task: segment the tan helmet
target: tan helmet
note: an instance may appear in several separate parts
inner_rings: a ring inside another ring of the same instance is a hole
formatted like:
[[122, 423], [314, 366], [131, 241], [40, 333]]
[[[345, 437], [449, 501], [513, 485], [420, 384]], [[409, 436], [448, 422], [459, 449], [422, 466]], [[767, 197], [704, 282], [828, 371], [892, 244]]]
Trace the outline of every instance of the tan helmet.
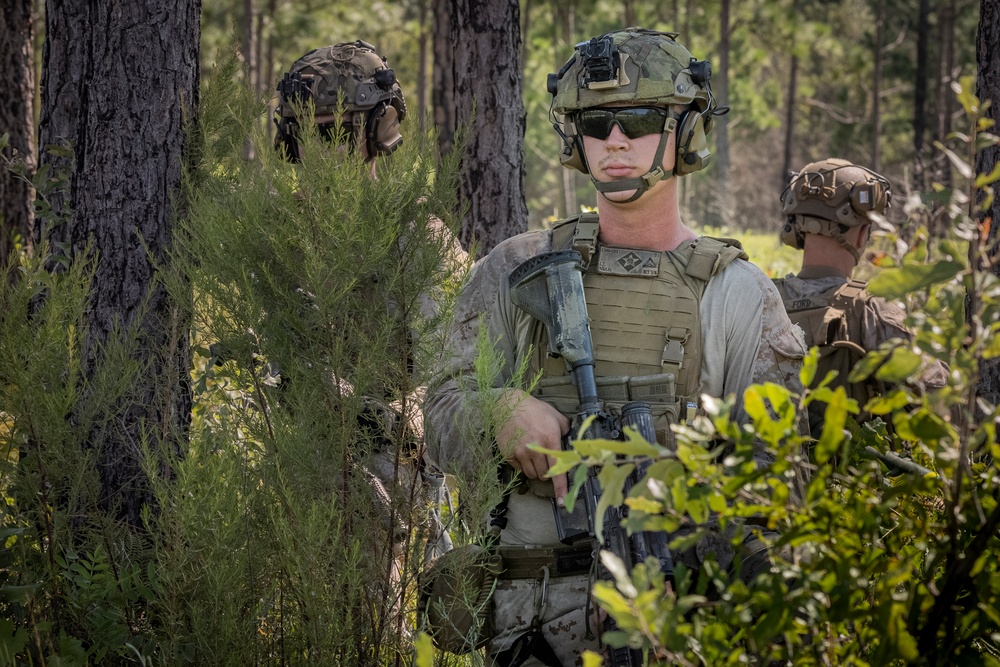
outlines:
[[[393, 152], [402, 142], [399, 125], [406, 115], [406, 108], [401, 89], [392, 70], [371, 44], [360, 40], [350, 43], [340, 43], [310, 51], [297, 60], [277, 85], [279, 100], [274, 119], [277, 126], [276, 148], [284, 149], [287, 158], [295, 162], [298, 158], [296, 133], [303, 105], [310, 103], [321, 131], [326, 137], [341, 124], [357, 139], [363, 136], [367, 146], [369, 159]], [[337, 115], [337, 120], [325, 122], [319, 119]], [[342, 109], [346, 117], [342, 123], [338, 115]]]
[[810, 233], [833, 237], [858, 260], [860, 256], [859, 250], [845, 240], [844, 233], [850, 228], [867, 224], [871, 213], [883, 215], [890, 204], [891, 190], [888, 180], [871, 170], [842, 159], [829, 158], [805, 166], [801, 171], [792, 174], [788, 185], [781, 195], [782, 211], [787, 219], [780, 235], [783, 243], [798, 249], [803, 249], [805, 234]]
[[640, 178], [603, 184], [592, 178], [599, 192], [608, 192], [637, 189], [630, 202], [664, 177], [662, 158], [669, 133], [677, 128], [676, 157], [673, 173], [681, 176], [708, 167], [710, 155], [706, 139], [714, 116], [726, 113], [729, 109], [718, 107], [710, 86], [712, 70], [709, 62], [696, 60], [686, 48], [675, 41], [678, 34], [631, 27], [608, 33], [577, 45], [575, 53], [559, 71], [548, 76], [548, 92], [553, 95], [550, 116], [554, 127], [565, 143], [560, 160], [564, 166], [588, 173], [581, 137], [574, 124], [575, 115], [582, 110], [625, 102], [639, 106], [686, 107], [682, 113], [669, 112], [664, 126], [659, 149], [649, 172]]

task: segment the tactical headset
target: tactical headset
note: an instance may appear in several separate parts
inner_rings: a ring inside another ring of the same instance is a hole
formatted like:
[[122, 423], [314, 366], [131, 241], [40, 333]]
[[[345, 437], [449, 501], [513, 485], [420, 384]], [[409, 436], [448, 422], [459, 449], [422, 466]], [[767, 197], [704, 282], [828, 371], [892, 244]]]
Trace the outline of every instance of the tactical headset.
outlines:
[[707, 138], [714, 116], [728, 113], [728, 108], [718, 107], [710, 87], [711, 67], [709, 61], [698, 61], [682, 46], [674, 41], [678, 34], [652, 31], [639, 28], [629, 28], [603, 35], [577, 45], [576, 52], [558, 72], [548, 75], [547, 89], [553, 96], [549, 119], [565, 144], [560, 158], [563, 165], [588, 173], [581, 133], [576, 125], [577, 112], [622, 101], [637, 106], [684, 106], [684, 110], [678, 114], [670, 109], [661, 132], [661, 140], [651, 170], [642, 177], [613, 182], [601, 182], [591, 178], [601, 193], [636, 189], [636, 194], [626, 201], [633, 201], [665, 176], [661, 164], [669, 132], [676, 130], [674, 174], [681, 176], [704, 169], [710, 161]]
[[321, 135], [332, 140], [341, 127], [350, 134], [351, 144], [364, 136], [369, 160], [391, 153], [401, 145], [400, 122], [406, 117], [406, 106], [394, 72], [369, 43], [359, 40], [351, 43], [342, 43], [309, 52], [296, 61], [278, 84], [279, 101], [274, 120], [277, 127], [275, 145], [291, 161], [298, 162], [298, 147], [299, 115], [306, 104], [312, 103], [315, 117], [332, 115], [344, 119], [317, 125]]

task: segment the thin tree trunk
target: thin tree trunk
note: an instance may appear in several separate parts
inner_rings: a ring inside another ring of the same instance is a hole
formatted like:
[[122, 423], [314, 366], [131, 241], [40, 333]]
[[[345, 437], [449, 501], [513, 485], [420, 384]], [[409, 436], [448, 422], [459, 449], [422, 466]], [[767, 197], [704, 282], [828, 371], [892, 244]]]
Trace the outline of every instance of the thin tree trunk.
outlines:
[[872, 95], [871, 124], [871, 152], [870, 163], [872, 170], [880, 171], [881, 105], [880, 104], [884, 34], [885, 0], [877, 0], [877, 4], [875, 21], [876, 25], [876, 33], [873, 56], [874, 64]]
[[[25, 168], [24, 177], [29, 179], [34, 173], [36, 154], [34, 131], [34, 76], [32, 0], [5, 0], [0, 6], [0, 25], [6, 26], [0, 32], [0, 134], [9, 133], [9, 147], [3, 151], [11, 159], [15, 151]], [[15, 246], [15, 239], [19, 237], [21, 245], [30, 248], [34, 221], [32, 207], [34, 191], [30, 184], [9, 171], [0, 162], [0, 262], [5, 262]]]
[[[938, 22], [939, 65], [937, 87], [937, 110], [935, 139], [944, 143], [951, 131], [952, 101], [954, 96], [950, 88], [954, 64], [954, 17], [955, 7], [954, 0], [942, 0], [939, 5]], [[938, 166], [936, 180], [947, 187], [952, 183], [950, 163], [940, 154], [936, 162]]]
[[790, 60], [790, 69], [786, 105], [785, 139], [782, 171], [780, 175], [780, 188], [784, 190], [789, 174], [793, 168], [793, 150], [795, 138], [795, 130], [798, 69], [798, 57], [793, 54]]
[[[976, 93], [980, 100], [993, 100], [986, 114], [994, 122], [994, 129], [1000, 126], [1000, 54], [1000, 0], [980, 0], [980, 16], [976, 43], [978, 70]], [[994, 359], [981, 364], [978, 393], [991, 404], [996, 405], [1000, 399], [1000, 360]], [[1000, 200], [994, 198], [990, 207], [982, 216], [983, 221], [989, 220], [989, 245], [994, 248], [991, 258], [996, 263], [998, 258], [995, 247], [1000, 223]], [[976, 165], [976, 174], [989, 174], [1000, 161], [1000, 146], [990, 145], [977, 154]], [[985, 198], [985, 193], [980, 191], [976, 199], [981, 206]], [[1000, 276], [1000, 264], [994, 264], [993, 271]]]
[[[67, 223], [52, 229], [49, 237], [62, 243], [72, 257], [80, 257], [92, 242], [98, 264], [91, 287], [86, 337], [82, 349], [83, 374], [90, 378], [100, 370], [104, 345], [117, 338], [122, 330], [135, 329], [140, 339], [132, 360], [141, 371], [132, 394], [120, 405], [100, 405], [107, 419], [95, 421], [86, 446], [95, 453], [101, 482], [101, 506], [135, 527], [142, 525], [141, 512], [153, 500], [142, 462], [142, 444], [164, 444], [179, 452], [190, 418], [188, 333], [177, 309], [155, 277], [156, 271], [168, 264], [175, 211], [184, 211], [178, 193], [183, 163], [183, 122], [196, 112], [198, 96], [200, 0], [131, 0], [125, 12], [122, 3], [67, 3], [51, 0], [46, 7], [46, 35], [41, 136], [45, 144], [71, 140], [75, 150], [73, 157], [43, 156], [42, 163], [65, 170], [71, 187], [60, 203], [60, 213], [70, 216]], [[123, 81], [130, 90], [147, 91], [141, 95], [123, 94]]]
[[426, 132], [427, 122], [427, 101], [428, 55], [427, 51], [429, 38], [428, 15], [428, 7], [430, 0], [418, 0], [418, 50], [418, 69], [416, 87], [416, 100], [418, 124], [421, 133]]
[[454, 139], [457, 126], [456, 115], [457, 100], [455, 91], [454, 60], [455, 56], [451, 40], [450, 27], [452, 22], [453, 0], [433, 0], [434, 14], [433, 39], [433, 84], [431, 91], [433, 98], [434, 121], [439, 133], [438, 139], [440, 152], [444, 154], [450, 152]]
[[924, 140], [927, 129], [927, 92], [930, 0], [919, 0], [917, 28], [917, 52], [914, 85], [914, 168], [915, 184], [918, 189], [923, 190], [927, 185], [924, 178], [925, 172]]
[[[718, 195], [719, 209], [717, 213], [723, 222], [731, 218], [732, 206], [729, 182], [729, 173], [730, 165], [728, 123], [727, 116], [716, 117], [714, 133], [716, 137], [715, 180]], [[728, 83], [730, 52], [730, 30], [731, 0], [722, 0], [720, 6], [720, 19], [719, 66], [713, 78], [713, 88], [721, 106], [728, 106]]]
[[[555, 2], [553, 6], [553, 28], [555, 35], [554, 43], [556, 47], [554, 71], [558, 71], [563, 65], [573, 52], [573, 48], [575, 28], [575, 2]], [[576, 187], [576, 171], [568, 168], [562, 168], [560, 174], [560, 192], [561, 196], [558, 214], [560, 218], [575, 215], [579, 210], [579, 205]], [[564, 149], [561, 139], [557, 139], [559, 151]]]
[[253, 0], [243, 0], [243, 12], [241, 18], [241, 27], [242, 37], [241, 52], [247, 77], [247, 83], [251, 88], [256, 89], [258, 76], [254, 34], [254, 19], [255, 13]]

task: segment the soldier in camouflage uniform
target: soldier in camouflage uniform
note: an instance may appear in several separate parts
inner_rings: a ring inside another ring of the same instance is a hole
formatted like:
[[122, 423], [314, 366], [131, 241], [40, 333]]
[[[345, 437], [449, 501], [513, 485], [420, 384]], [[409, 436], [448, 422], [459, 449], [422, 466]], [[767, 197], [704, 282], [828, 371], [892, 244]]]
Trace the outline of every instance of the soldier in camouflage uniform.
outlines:
[[[505, 525], [498, 540], [505, 570], [494, 594], [492, 619], [497, 633], [487, 647], [493, 665], [576, 665], [583, 649], [599, 650], [598, 630], [589, 622], [588, 596], [592, 560], [590, 544], [563, 546], [557, 537], [551, 498], [561, 502], [567, 491], [566, 476], [546, 477], [553, 458], [527, 448], [532, 442], [557, 451], [579, 403], [564, 361], [545, 358], [547, 334], [538, 321], [511, 303], [508, 275], [525, 260], [552, 250], [575, 248], [587, 261], [584, 282], [599, 390], [609, 411], [639, 397], [652, 405], [658, 440], [670, 445], [670, 424], [694, 417], [701, 393], [716, 397], [736, 394], [735, 419], [747, 420], [740, 398], [750, 383], [774, 382], [798, 391], [798, 373], [805, 348], [799, 330], [788, 320], [772, 282], [747, 259], [738, 242], [697, 236], [679, 217], [678, 178], [706, 167], [709, 159], [706, 134], [719, 110], [710, 88], [711, 65], [697, 60], [670, 34], [629, 27], [581, 43], [568, 63], [549, 79], [554, 126], [564, 143], [562, 164], [589, 174], [597, 192], [597, 212], [563, 221], [550, 230], [525, 233], [506, 240], [476, 264], [458, 302], [450, 336], [451, 356], [429, 388], [426, 409], [429, 454], [445, 470], [461, 476], [484, 457], [472, 449], [485, 403], [504, 402], [513, 409], [509, 421], [498, 431], [495, 446], [524, 483], [509, 499]], [[741, 575], [749, 581], [768, 561], [757, 535], [745, 529], [743, 545], [735, 552], [725, 539], [707, 539], [674, 558], [695, 569], [711, 553], [724, 568], [742, 566]], [[476, 341], [482, 326], [503, 360], [495, 391], [475, 392]], [[533, 396], [519, 388], [503, 389], [523, 362], [544, 375]], [[549, 579], [543, 582], [541, 565], [548, 565]]]
[[[406, 118], [407, 110], [401, 89], [392, 70], [371, 44], [359, 40], [351, 43], [340, 43], [310, 51], [296, 61], [277, 85], [279, 97], [274, 119], [277, 128], [275, 147], [288, 161], [299, 162], [302, 156], [299, 134], [303, 123], [314, 122], [321, 137], [330, 142], [340, 140], [336, 147], [368, 163], [370, 176], [377, 179], [376, 159], [393, 153], [403, 142], [399, 124]], [[439, 509], [445, 489], [443, 475], [432, 468], [423, 457], [423, 418], [419, 411], [421, 396], [414, 396], [409, 402], [410, 414], [402, 414], [399, 405], [380, 396], [364, 398], [365, 407], [358, 426], [376, 443], [373, 455], [356, 463], [384, 507], [385, 521], [398, 514], [392, 503], [421, 497], [428, 503], [427, 559], [451, 549], [450, 537], [442, 525]], [[439, 236], [448, 256], [444, 259], [449, 272], [460, 272], [469, 264], [466, 254], [450, 231], [439, 218], [431, 217], [425, 223], [434, 235]], [[425, 320], [434, 319], [439, 312], [442, 293], [428, 292], [419, 297], [419, 316]], [[392, 546], [399, 566], [407, 531], [415, 527], [402, 524], [395, 526], [396, 541]], [[408, 444], [403, 452], [393, 451], [392, 433], [405, 432]], [[342, 368], [336, 372], [341, 390], [352, 391], [350, 381]], [[373, 307], [388, 307], [391, 313], [399, 314], [397, 304], [380, 304]], [[398, 240], [402, 257], [407, 240], [405, 232]], [[397, 429], [401, 419], [407, 426]]]
[[[868, 294], [865, 282], [852, 279], [852, 275], [870, 238], [872, 222], [869, 215], [884, 215], [891, 202], [891, 189], [887, 179], [870, 170], [841, 159], [831, 158], [807, 165], [793, 177], [781, 197], [782, 211], [787, 219], [780, 235], [783, 243], [803, 251], [801, 270], [775, 282], [790, 318], [803, 329], [808, 346], [819, 346], [820, 360], [816, 379], [820, 382], [830, 370], [838, 371], [832, 387], [842, 386], [862, 407], [872, 397], [886, 390], [873, 380], [857, 383], [848, 382], [849, 371], [866, 353], [893, 339], [910, 340], [910, 334], [904, 324], [906, 314], [898, 306]], [[945, 386], [947, 369], [939, 361], [913, 382], [919, 388]], [[810, 409], [810, 431], [818, 439], [822, 429], [824, 404], [816, 403]]]

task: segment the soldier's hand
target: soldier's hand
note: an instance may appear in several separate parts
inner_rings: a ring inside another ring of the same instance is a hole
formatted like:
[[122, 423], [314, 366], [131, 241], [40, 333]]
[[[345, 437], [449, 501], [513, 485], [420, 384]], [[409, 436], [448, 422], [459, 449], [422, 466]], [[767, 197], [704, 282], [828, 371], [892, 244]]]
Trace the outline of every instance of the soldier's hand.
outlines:
[[[550, 405], [520, 390], [508, 390], [503, 397], [512, 411], [510, 418], [497, 435], [497, 443], [510, 465], [530, 479], [544, 479], [549, 469], [555, 462], [554, 458], [528, 448], [533, 443], [552, 450], [561, 450], [561, 437], [569, 432], [570, 421]], [[556, 498], [561, 501], [567, 493], [567, 481], [565, 473], [552, 478]]]

